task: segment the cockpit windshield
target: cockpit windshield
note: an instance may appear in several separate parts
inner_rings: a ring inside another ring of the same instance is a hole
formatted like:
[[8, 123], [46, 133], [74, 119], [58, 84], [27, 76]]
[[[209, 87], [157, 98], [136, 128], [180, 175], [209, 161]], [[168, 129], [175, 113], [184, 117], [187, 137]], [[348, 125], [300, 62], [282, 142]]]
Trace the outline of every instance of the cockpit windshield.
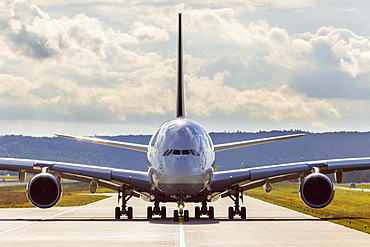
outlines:
[[188, 155], [199, 156], [199, 154], [196, 150], [192, 149], [181, 150], [175, 149], [170, 149], [166, 150], [163, 154], [163, 156], [168, 156], [172, 154], [175, 155]]

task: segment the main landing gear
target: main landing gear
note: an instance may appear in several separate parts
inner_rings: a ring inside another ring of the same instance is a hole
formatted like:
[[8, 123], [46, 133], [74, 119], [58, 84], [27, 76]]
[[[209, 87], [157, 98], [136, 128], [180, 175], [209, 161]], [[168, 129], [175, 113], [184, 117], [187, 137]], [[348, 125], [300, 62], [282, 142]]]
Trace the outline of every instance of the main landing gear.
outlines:
[[125, 186], [124, 186], [118, 190], [118, 203], [121, 198], [122, 200], [122, 205], [120, 209], [120, 207], [116, 207], [115, 210], [115, 219], [121, 219], [119, 218], [123, 215], [126, 215], [128, 219], [132, 219], [133, 217], [133, 209], [132, 207], [128, 207], [126, 206], [127, 202], [132, 196], [132, 194], [127, 194], [127, 192]]
[[162, 219], [166, 219], [166, 208], [165, 206], [159, 207], [159, 203], [160, 202], [156, 201], [154, 203], [154, 208], [153, 208], [150, 206], [147, 207], [147, 219], [150, 220], [155, 215], [160, 215]]
[[203, 215], [208, 215], [209, 219], [214, 219], [214, 208], [215, 207], [211, 206], [207, 209], [207, 202], [203, 201], [205, 202], [202, 202], [202, 206], [201, 208], [198, 206], [195, 207], [195, 218], [198, 219]]
[[240, 215], [241, 219], [246, 219], [246, 207], [240, 207], [239, 205], [239, 201], [242, 200], [243, 200], [243, 192], [240, 188], [239, 186], [235, 186], [231, 191], [230, 190], [229, 197], [234, 201], [235, 205], [234, 207], [229, 207], [228, 212], [228, 217], [229, 219], [233, 219], [235, 215]]

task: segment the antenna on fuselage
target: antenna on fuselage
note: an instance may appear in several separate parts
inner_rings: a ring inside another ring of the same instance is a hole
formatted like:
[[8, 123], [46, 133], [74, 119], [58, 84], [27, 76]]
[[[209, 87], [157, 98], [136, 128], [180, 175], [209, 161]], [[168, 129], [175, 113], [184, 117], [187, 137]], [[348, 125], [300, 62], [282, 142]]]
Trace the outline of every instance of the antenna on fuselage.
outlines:
[[177, 102], [176, 117], [179, 118], [184, 118], [185, 116], [184, 94], [183, 77], [183, 58], [182, 29], [182, 13], [179, 13], [179, 20], [178, 41], [178, 68], [177, 79]]

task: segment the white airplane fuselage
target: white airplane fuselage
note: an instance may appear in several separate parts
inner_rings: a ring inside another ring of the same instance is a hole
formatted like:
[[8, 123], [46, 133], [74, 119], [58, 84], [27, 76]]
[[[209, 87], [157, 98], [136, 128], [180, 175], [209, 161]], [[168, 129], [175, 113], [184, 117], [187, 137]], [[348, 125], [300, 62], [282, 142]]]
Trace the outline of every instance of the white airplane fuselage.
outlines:
[[183, 118], [178, 118], [166, 122], [160, 126], [150, 140], [147, 156], [149, 164], [149, 175], [153, 183], [158, 190], [173, 198], [180, 196], [186, 198], [196, 194], [204, 190], [209, 183], [213, 173], [213, 166], [215, 159], [215, 155], [212, 141], [206, 130], [200, 125], [194, 121]]

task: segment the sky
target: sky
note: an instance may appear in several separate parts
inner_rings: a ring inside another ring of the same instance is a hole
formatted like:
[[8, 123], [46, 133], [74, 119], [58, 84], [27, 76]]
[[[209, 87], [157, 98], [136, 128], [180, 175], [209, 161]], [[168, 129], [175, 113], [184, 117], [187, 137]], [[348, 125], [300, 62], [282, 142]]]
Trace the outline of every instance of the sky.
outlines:
[[0, 135], [17, 134], [36, 136], [51, 136], [55, 133], [82, 135], [107, 135], [152, 134], [161, 123], [175, 117], [175, 108], [178, 13], [183, 13], [183, 27], [186, 117], [197, 121], [209, 131], [219, 132], [299, 129], [314, 132], [341, 131], [370, 131], [370, 2], [361, 0], [303, 0], [299, 1], [283, 0], [231, 0], [226, 2], [218, 0], [192, 0], [187, 2], [162, 0], [148, 1], [44, 0], [24, 1], [0, 0]]

